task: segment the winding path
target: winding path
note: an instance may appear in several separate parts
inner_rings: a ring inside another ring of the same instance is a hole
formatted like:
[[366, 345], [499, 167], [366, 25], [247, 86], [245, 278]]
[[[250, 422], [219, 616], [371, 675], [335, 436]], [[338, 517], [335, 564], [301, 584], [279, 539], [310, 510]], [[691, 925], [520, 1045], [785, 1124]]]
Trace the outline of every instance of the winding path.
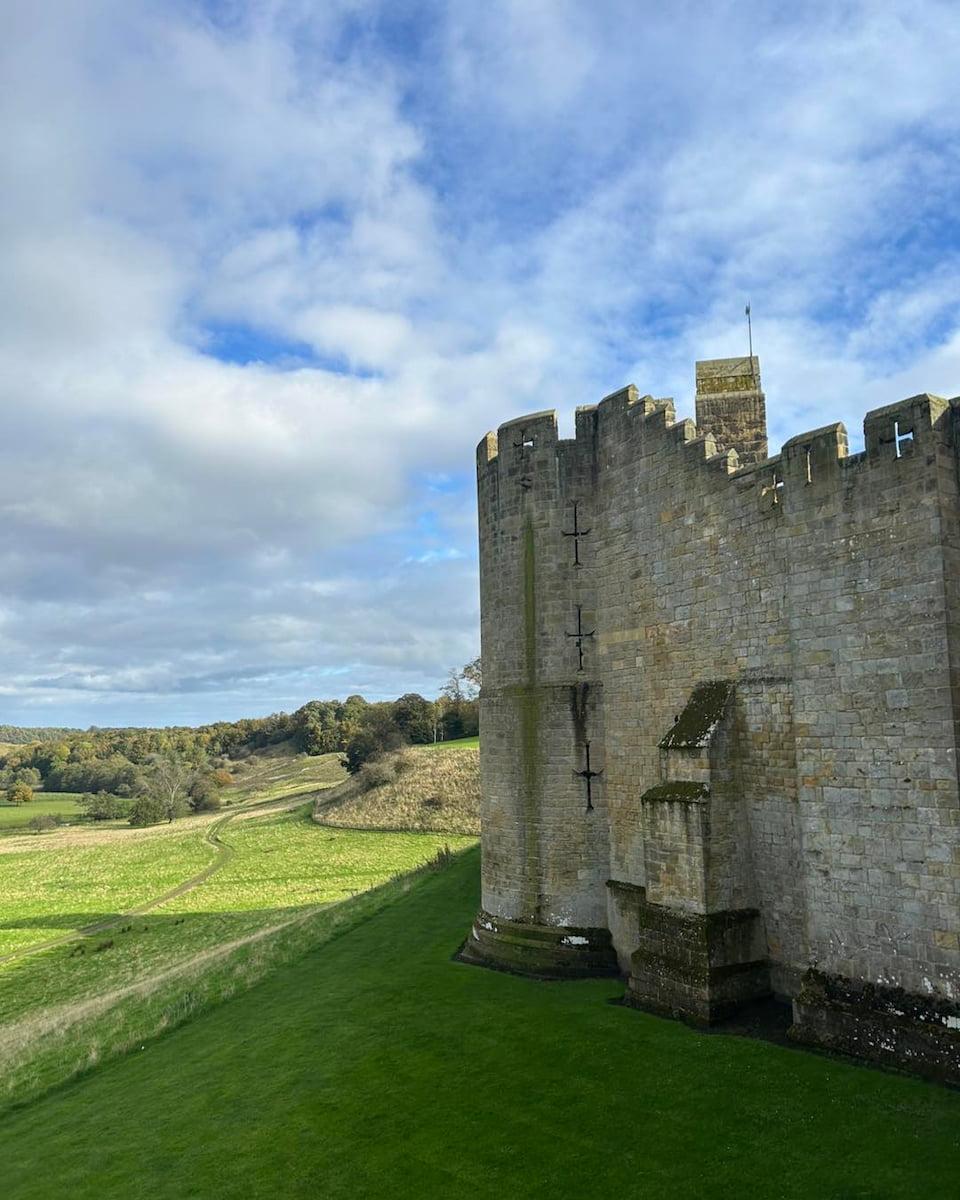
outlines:
[[0, 964], [53, 948], [111, 929], [133, 917], [140, 916], [194, 889], [219, 871], [233, 858], [236, 850], [219, 836], [224, 827], [235, 818], [259, 809], [278, 811], [285, 807], [295, 807], [321, 789], [315, 787], [276, 799], [243, 802], [212, 824], [203, 837], [216, 851], [214, 858], [202, 871], [156, 897], [116, 915], [47, 940], [22, 947], [10, 953], [0, 956]]

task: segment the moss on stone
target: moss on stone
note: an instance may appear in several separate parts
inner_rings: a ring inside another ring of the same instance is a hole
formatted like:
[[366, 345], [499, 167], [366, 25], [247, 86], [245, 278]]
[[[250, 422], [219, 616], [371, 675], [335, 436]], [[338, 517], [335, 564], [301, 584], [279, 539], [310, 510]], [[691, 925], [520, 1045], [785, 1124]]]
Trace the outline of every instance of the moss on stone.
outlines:
[[700, 803], [709, 796], [709, 788], [703, 783], [692, 781], [671, 781], [656, 785], [644, 792], [641, 798], [641, 802], [658, 802]]
[[524, 524], [523, 547], [523, 577], [525, 685], [519, 699], [522, 805], [522, 827], [520, 832], [524, 865], [523, 910], [534, 920], [540, 916], [539, 857], [536, 834], [539, 792], [540, 697], [537, 686], [536, 635], [537, 627], [536, 564], [535, 542], [532, 521], [528, 518]]
[[479, 963], [515, 973], [546, 979], [577, 978], [600, 975], [616, 975], [620, 973], [609, 929], [596, 927], [550, 926], [497, 917], [481, 909], [466, 942], [457, 955], [462, 961]]
[[733, 686], [727, 679], [701, 682], [693, 690], [686, 706], [669, 732], [660, 740], [659, 745], [661, 749], [691, 749], [705, 747], [710, 743], [713, 734], [724, 714]]

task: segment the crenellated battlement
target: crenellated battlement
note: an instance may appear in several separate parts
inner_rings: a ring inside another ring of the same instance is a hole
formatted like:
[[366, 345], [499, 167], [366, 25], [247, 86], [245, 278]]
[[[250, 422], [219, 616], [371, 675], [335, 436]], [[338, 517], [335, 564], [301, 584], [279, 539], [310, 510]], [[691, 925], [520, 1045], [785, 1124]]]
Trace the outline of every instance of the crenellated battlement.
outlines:
[[924, 393], [867, 413], [863, 422], [865, 451], [850, 456], [846, 428], [839, 422], [790, 437], [777, 455], [744, 462], [737, 447], [723, 447], [714, 431], [700, 427], [690, 418], [677, 419], [672, 399], [655, 399], [630, 385], [607, 396], [597, 404], [576, 409], [576, 433], [573, 439], [559, 439], [556, 411], [548, 410], [521, 416], [503, 424], [496, 434], [488, 433], [477, 448], [478, 466], [502, 471], [504, 463], [515, 464], [518, 454], [570, 453], [574, 457], [593, 460], [598, 467], [614, 458], [636, 460], [638, 471], [651, 469], [651, 459], [683, 449], [685, 468], [702, 468], [704, 489], [730, 484], [739, 494], [752, 487], [772, 501], [766, 506], [772, 508], [790, 498], [791, 504], [822, 503], [825, 491], [832, 489], [850, 499], [848, 489], [862, 470], [885, 471], [890, 486], [897, 486], [905, 465], [932, 453], [950, 453], [952, 435], [947, 421], [953, 402]]

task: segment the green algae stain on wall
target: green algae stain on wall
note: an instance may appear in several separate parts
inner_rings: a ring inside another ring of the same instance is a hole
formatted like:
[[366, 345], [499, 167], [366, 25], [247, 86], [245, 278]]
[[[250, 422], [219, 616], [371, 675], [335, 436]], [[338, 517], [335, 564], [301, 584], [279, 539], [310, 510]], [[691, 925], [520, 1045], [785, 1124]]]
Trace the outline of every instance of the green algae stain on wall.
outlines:
[[519, 699], [521, 769], [521, 851], [524, 865], [522, 902], [525, 918], [536, 921], [540, 916], [539, 856], [537, 822], [539, 791], [540, 696], [537, 681], [537, 646], [536, 551], [532, 521], [528, 517], [524, 525], [523, 542], [523, 595], [525, 676]]
[[536, 662], [536, 555], [534, 535], [531, 519], [527, 518], [524, 528], [523, 549], [523, 586], [524, 608], [525, 662], [525, 681], [528, 686], [535, 686], [537, 677]]

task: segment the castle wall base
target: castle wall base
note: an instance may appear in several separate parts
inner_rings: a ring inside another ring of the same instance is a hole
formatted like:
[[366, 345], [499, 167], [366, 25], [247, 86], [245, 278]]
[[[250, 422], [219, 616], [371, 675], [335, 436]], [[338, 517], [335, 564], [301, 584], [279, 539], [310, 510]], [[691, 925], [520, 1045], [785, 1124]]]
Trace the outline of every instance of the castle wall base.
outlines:
[[788, 1035], [798, 1042], [856, 1056], [942, 1082], [960, 1084], [960, 1005], [940, 999], [909, 993], [901, 989], [853, 980], [809, 969], [793, 1002], [794, 1020]]
[[731, 910], [707, 914], [692, 913], [642, 901], [638, 906], [640, 937], [640, 947], [635, 951], [624, 1003], [706, 1025], [725, 1019], [747, 1003], [770, 996], [771, 992], [767, 961], [757, 954], [759, 915], [756, 909]]
[[532, 924], [500, 918], [481, 910], [459, 955], [459, 960], [539, 978], [558, 979], [620, 974], [609, 930], [602, 928], [580, 928]]

